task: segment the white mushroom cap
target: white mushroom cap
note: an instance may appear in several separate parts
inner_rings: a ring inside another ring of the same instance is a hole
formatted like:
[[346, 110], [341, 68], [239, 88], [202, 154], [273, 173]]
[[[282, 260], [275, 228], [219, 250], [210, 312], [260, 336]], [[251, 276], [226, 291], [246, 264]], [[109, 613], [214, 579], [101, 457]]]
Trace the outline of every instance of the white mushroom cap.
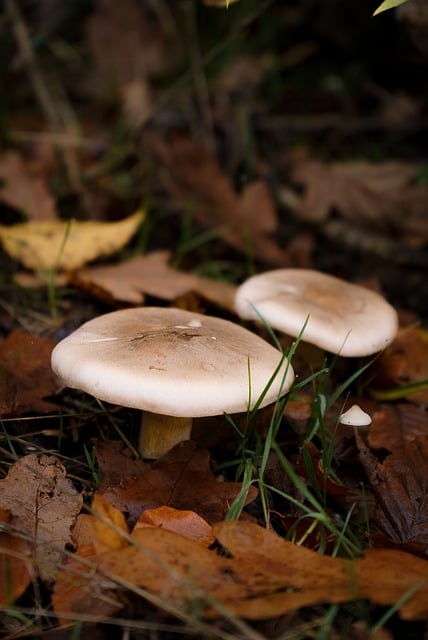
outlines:
[[353, 426], [366, 426], [371, 424], [372, 420], [369, 414], [363, 411], [359, 405], [354, 404], [346, 411], [340, 415], [339, 420], [341, 424]]
[[54, 348], [52, 355], [52, 368], [67, 386], [83, 390], [102, 400], [169, 416], [198, 417], [228, 413], [242, 412], [253, 406], [268, 384], [277, 367], [281, 365], [260, 406], [268, 405], [287, 392], [294, 378], [293, 370], [281, 353], [258, 336], [232, 322], [178, 309], [146, 307], [116, 311], [96, 318], [83, 325]]
[[251, 277], [238, 288], [235, 300], [236, 311], [243, 319], [263, 319], [269, 326], [283, 331], [294, 337], [300, 335], [306, 322], [302, 339], [331, 352], [345, 356], [363, 356], [372, 354], [382, 350], [394, 339], [398, 328], [398, 317], [394, 308], [379, 294], [363, 287], [317, 271], [302, 269], [279, 269]]

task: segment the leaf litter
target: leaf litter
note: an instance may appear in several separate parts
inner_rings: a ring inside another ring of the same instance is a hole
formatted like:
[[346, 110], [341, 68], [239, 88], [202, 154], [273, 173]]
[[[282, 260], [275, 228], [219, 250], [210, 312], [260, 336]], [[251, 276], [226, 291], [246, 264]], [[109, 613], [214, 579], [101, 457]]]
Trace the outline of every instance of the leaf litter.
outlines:
[[[52, 601], [62, 623], [88, 612], [101, 617], [118, 613], [132, 590], [162, 607], [174, 602], [179, 612], [194, 606], [202, 616], [223, 616], [225, 610], [251, 620], [276, 619], [304, 607], [365, 598], [375, 604], [398, 609], [405, 620], [427, 619], [427, 434], [426, 387], [415, 387], [426, 380], [426, 337], [423, 329], [406, 329], [369, 370], [364, 389], [371, 397], [372, 428], [355, 435], [334, 425], [339, 409], [336, 404], [325, 416], [328, 433], [337, 435], [334, 451], [335, 474], [323, 469], [324, 452], [310, 442], [303, 447], [314, 468], [305, 468], [298, 435], [303, 436], [313, 422], [313, 393], [285, 407], [285, 425], [295, 427], [292, 435], [280, 432], [281, 443], [304, 486], [325, 494], [327, 506], [367, 504], [371, 529], [364, 534], [362, 554], [353, 559], [314, 553], [321, 546], [316, 527], [311, 536], [301, 512], [307, 498], [294, 487], [295, 508], [270, 493], [268, 508], [273, 524], [278, 517], [282, 534], [299, 530], [303, 544], [296, 545], [257, 523], [262, 521], [256, 488], [251, 485], [241, 521], [224, 520], [242, 485], [212, 471], [220, 450], [234, 451], [235, 441], [217, 439], [211, 453], [186, 442], [154, 464], [143, 463], [107, 441], [96, 443], [96, 466], [102, 481], [91, 496], [75, 488], [58, 457], [33, 453], [12, 464], [6, 479], [0, 480], [2, 607], [15, 601], [40, 578], [53, 592]], [[213, 233], [217, 243], [268, 266], [311, 265], [318, 240], [312, 226], [308, 234], [306, 223], [322, 224], [337, 217], [352, 225], [386, 234], [412, 249], [426, 245], [426, 186], [419, 182], [417, 163], [393, 160], [386, 162], [326, 162], [311, 156], [291, 160], [291, 181], [304, 189], [301, 200], [293, 191], [293, 217], [303, 224], [303, 233], [293, 235], [290, 222], [277, 207], [275, 189], [253, 172], [251, 179], [233, 180], [213, 149], [204, 148], [188, 131], [178, 136], [154, 135], [158, 178], [175, 207]], [[27, 224], [1, 227], [3, 248], [30, 270], [64, 270], [68, 282], [109, 306], [138, 305], [151, 297], [191, 306], [191, 292], [233, 314], [234, 286], [171, 268], [171, 251], [157, 250], [122, 262], [84, 267], [89, 262], [116, 252], [126, 245], [139, 226], [138, 213], [117, 223], [61, 222], [47, 179], [24, 154], [13, 151], [0, 156], [1, 201], [27, 217]], [[167, 5], [152, 11], [131, 0], [119, 6], [110, 0], [98, 0], [84, 26], [90, 61], [81, 83], [87, 95], [119, 108], [121, 124], [125, 122], [141, 146], [140, 129], [157, 111], [156, 80], [168, 69], [176, 69], [176, 25], [167, 10], [160, 21], [152, 18]], [[49, 374], [50, 338], [10, 331], [0, 347], [2, 417], [58, 411], [58, 384]], [[277, 458], [269, 462], [269, 480], [276, 490], [294, 490]], [[226, 90], [222, 116], [233, 126], [233, 112], [225, 106], [231, 95], [246, 89], [240, 76]], [[255, 59], [259, 86], [271, 59]], [[112, 139], [103, 132], [94, 155], [105, 152]], [[104, 166], [92, 157], [88, 175], [94, 177]], [[112, 192], [115, 188], [109, 177], [101, 176]], [[177, 117], [170, 107], [161, 118]], [[65, 251], [72, 228], [78, 232]], [[257, 436], [267, 435], [264, 421]], [[184, 93], [173, 93], [179, 105]], [[75, 314], [65, 305], [72, 323]], [[141, 201], [141, 182], [135, 202]], [[107, 46], [115, 55], [104, 56]]]
[[[134, 462], [131, 473], [118, 474], [116, 471], [111, 482], [109, 469], [114, 468], [119, 469], [123, 468], [120, 462], [124, 454], [119, 455], [104, 443], [97, 443], [97, 457], [102, 479], [97, 492], [126, 515], [131, 523], [135, 523], [144, 510], [167, 506], [177, 509], [194, 511], [211, 524], [222, 520], [226, 515], [231, 504], [241, 490], [241, 484], [237, 482], [219, 482], [210, 468], [208, 451], [196, 448], [196, 442], [187, 441], [178, 445], [154, 463]], [[247, 503], [255, 499], [257, 492], [252, 486], [247, 495]], [[111, 453], [114, 457], [115, 467], [109, 460]]]
[[[119, 549], [107, 551], [92, 558], [90, 566], [96, 567], [97, 574], [79, 568], [76, 559], [65, 565], [56, 583], [54, 595], [54, 606], [60, 617], [64, 612], [79, 611], [93, 614], [102, 602], [102, 581], [107, 580], [106, 588], [113, 590], [131, 584], [159, 595], [168, 593], [168, 600], [182, 606], [197, 601], [205, 615], [217, 616], [219, 605], [244, 618], [251, 619], [274, 618], [301, 607], [328, 602], [342, 602], [366, 597], [380, 604], [390, 604], [409, 594], [408, 598], [399, 609], [407, 620], [427, 616], [427, 561], [398, 551], [368, 550], [362, 559], [348, 560], [322, 555], [287, 541], [259, 525], [247, 522], [231, 521], [216, 524], [212, 530], [218, 541], [227, 552], [226, 556], [219, 555], [215, 550], [206, 549], [190, 538], [163, 528], [138, 528], [130, 534], [129, 543]], [[404, 562], [409, 572], [401, 571]]]

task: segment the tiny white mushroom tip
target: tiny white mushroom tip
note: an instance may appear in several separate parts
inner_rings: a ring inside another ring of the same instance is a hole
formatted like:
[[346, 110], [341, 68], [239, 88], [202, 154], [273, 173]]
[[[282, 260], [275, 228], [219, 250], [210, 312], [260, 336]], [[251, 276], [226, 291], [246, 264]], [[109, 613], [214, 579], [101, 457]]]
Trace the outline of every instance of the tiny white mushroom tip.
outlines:
[[351, 426], [366, 426], [371, 424], [372, 420], [369, 414], [363, 411], [359, 405], [354, 404], [347, 411], [340, 415], [339, 419], [339, 423]]

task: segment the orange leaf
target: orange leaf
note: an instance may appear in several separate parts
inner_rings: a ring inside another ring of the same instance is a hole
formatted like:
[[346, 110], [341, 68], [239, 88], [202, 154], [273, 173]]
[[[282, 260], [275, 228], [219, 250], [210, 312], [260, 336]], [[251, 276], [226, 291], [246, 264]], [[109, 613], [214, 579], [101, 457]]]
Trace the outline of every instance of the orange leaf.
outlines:
[[84, 550], [85, 556], [89, 553], [98, 554], [108, 550], [112, 550], [121, 548], [127, 545], [127, 537], [128, 531], [123, 513], [110, 504], [105, 498], [98, 494], [95, 494], [91, 507], [92, 514], [80, 514], [77, 519], [76, 525], [73, 530], [73, 534], [77, 547], [79, 553]]
[[236, 521], [219, 523], [213, 528], [217, 538], [227, 551], [227, 555], [219, 555], [213, 550], [208, 550], [193, 540], [163, 528], [138, 528], [131, 536], [132, 544], [120, 550], [106, 552], [94, 558], [93, 570], [85, 573], [76, 571], [76, 567], [65, 566], [56, 585], [54, 597], [55, 611], [58, 601], [65, 603], [64, 586], [68, 585], [69, 611], [97, 612], [105, 604], [108, 593], [113, 598], [112, 590], [127, 588], [145, 589], [162, 606], [184, 610], [196, 601], [204, 616], [219, 615], [215, 603], [246, 619], [261, 619], [279, 616], [303, 606], [325, 603], [338, 603], [356, 599], [366, 598], [383, 605], [394, 605], [403, 597], [400, 612], [410, 620], [428, 616], [428, 562], [405, 553], [394, 551], [372, 550], [363, 559], [349, 560], [325, 556], [286, 541], [275, 534], [252, 523]]
[[149, 526], [160, 527], [164, 529], [178, 533], [194, 540], [200, 543], [204, 546], [209, 546], [216, 540], [212, 532], [212, 528], [206, 521], [193, 511], [187, 510], [180, 510], [165, 506], [153, 509], [149, 509], [143, 512], [139, 518], [134, 528], [133, 533], [137, 530]]
[[[0, 606], [6, 606], [14, 601], [21, 595], [22, 595], [31, 582], [32, 575], [30, 558], [31, 550], [29, 545], [19, 534], [7, 533], [7, 526], [5, 531], [0, 532]], [[12, 520], [10, 513], [0, 507], [0, 522], [6, 524], [10, 524]]]

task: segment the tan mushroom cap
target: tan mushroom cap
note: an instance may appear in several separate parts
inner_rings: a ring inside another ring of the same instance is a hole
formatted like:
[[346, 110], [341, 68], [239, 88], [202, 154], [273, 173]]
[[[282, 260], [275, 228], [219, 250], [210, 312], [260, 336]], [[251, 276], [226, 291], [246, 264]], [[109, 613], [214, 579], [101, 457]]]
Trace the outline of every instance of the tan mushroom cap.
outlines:
[[302, 339], [307, 342], [314, 344], [328, 351], [345, 356], [363, 356], [372, 354], [382, 350], [391, 343], [397, 333], [398, 325], [398, 317], [394, 308], [380, 295], [363, 287], [314, 270], [298, 269], [279, 269], [251, 277], [238, 288], [235, 300], [236, 311], [243, 318], [256, 320], [262, 318], [268, 325], [295, 337], [300, 335], [307, 320]]
[[279, 370], [260, 405], [265, 406], [286, 393], [293, 382], [294, 373], [286, 358], [276, 349], [261, 338], [232, 322], [178, 309], [146, 307], [122, 310], [106, 314], [87, 322], [55, 347], [52, 354], [52, 368], [67, 386], [83, 390], [104, 401], [172, 416], [195, 417], [242, 412], [253, 406], [266, 387], [278, 366]]

